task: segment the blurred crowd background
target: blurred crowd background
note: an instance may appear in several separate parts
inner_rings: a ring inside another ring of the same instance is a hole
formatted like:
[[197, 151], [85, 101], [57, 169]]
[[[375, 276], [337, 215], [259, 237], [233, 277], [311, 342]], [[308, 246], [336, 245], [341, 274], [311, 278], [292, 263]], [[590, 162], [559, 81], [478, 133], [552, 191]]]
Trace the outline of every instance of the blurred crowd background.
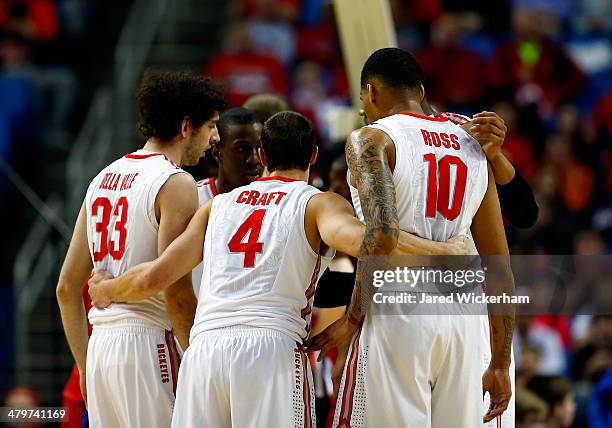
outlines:
[[[612, 252], [612, 2], [593, 0], [417, 0], [389, 0], [400, 46], [418, 56], [428, 79], [426, 87], [430, 102], [440, 110], [470, 115], [486, 109], [500, 113], [509, 128], [503, 150], [532, 187], [541, 211], [535, 227], [523, 230], [506, 227], [513, 254], [562, 254], [603, 255]], [[97, 87], [113, 79], [112, 70], [118, 36], [133, 2], [84, 0], [6, 0], [0, 1], [0, 219], [4, 238], [0, 274], [0, 329], [14, 332], [12, 280], [15, 254], [39, 213], [24, 196], [29, 185], [42, 200], [59, 188], [71, 188], [65, 177], [66, 162]], [[350, 105], [348, 81], [342, 58], [332, 4], [327, 0], [237, 0], [218, 2], [201, 0], [196, 8], [211, 15], [190, 30], [190, 35], [208, 34], [199, 50], [177, 47], [176, 57], [195, 51], [198, 62], [170, 64], [197, 69], [225, 83], [230, 104], [238, 107], [253, 94], [270, 93], [282, 96], [292, 108], [306, 115], [316, 126], [322, 153], [311, 182], [324, 189], [330, 185], [329, 170], [334, 160], [343, 154], [343, 140], [336, 140], [333, 109]], [[608, 316], [541, 316], [519, 318], [515, 340], [517, 371], [517, 416], [524, 426], [612, 427], [612, 318]], [[0, 365], [4, 373], [12, 373], [19, 355], [13, 355], [14, 334], [1, 335]], [[198, 179], [215, 174], [214, 162], [208, 156], [194, 172]], [[46, 404], [57, 404], [61, 394], [29, 390], [30, 395]], [[0, 393], [15, 387], [15, 376], [9, 375], [0, 382]], [[142, 143], [134, 135], [128, 148], [114, 153], [116, 158]], [[77, 212], [62, 213], [70, 229]], [[66, 356], [67, 348], [60, 342], [53, 351]], [[157, 66], [160, 61], [150, 60], [148, 65]]]

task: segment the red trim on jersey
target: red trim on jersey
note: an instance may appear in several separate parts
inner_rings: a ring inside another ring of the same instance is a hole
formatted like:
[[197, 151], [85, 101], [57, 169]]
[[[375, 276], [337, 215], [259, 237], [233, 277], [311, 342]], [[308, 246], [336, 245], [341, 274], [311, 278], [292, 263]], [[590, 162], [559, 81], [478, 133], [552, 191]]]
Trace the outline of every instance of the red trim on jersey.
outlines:
[[457, 125], [462, 125], [466, 123], [471, 121], [470, 117], [459, 114], [446, 112], [440, 112], [434, 117], [445, 118], [449, 120], [453, 123]]
[[312, 428], [311, 409], [310, 403], [311, 405], [310, 389], [308, 375], [308, 359], [305, 353], [301, 352], [302, 361], [303, 383], [304, 412], [304, 428]]
[[132, 153], [130, 153], [124, 156], [125, 158], [140, 160], [156, 156], [163, 156], [165, 160], [169, 162], [177, 169], [181, 169], [180, 167], [168, 158], [165, 154], [161, 153], [153, 153], [144, 155]]
[[215, 179], [214, 177], [210, 177], [209, 179], [209, 183], [213, 197], [217, 196], [218, 193], [216, 188], [215, 185]]
[[256, 181], [265, 181], [276, 180], [286, 182], [288, 182], [301, 181], [299, 180], [287, 177], [281, 176], [269, 176], [267, 177], [261, 177], [255, 180]]
[[214, 197], [218, 195], [217, 189], [216, 189], [214, 181], [215, 179], [214, 177], [210, 177], [196, 182], [197, 187], [202, 187], [208, 185], [210, 186], [212, 196]]
[[155, 156], [162, 156], [167, 159], [165, 155], [161, 153], [153, 153], [144, 155], [132, 153], [128, 153], [130, 154], [126, 154], [125, 157], [131, 159], [139, 159], [137, 160], [149, 158]]
[[359, 340], [361, 331], [359, 330], [351, 348], [348, 365], [347, 365], [345, 381], [342, 400], [340, 416], [339, 426], [345, 426], [350, 427], [350, 423], [352, 412], [354, 391], [355, 391], [357, 380], [357, 365], [359, 353]]
[[421, 119], [438, 122], [445, 122], [449, 120], [450, 119], [445, 118], [435, 117], [431, 117], [423, 115], [410, 112], [401, 112], [397, 114], [401, 114], [406, 115]]
[[175, 352], [174, 341], [174, 337], [172, 332], [166, 331], [165, 336], [166, 345], [168, 352], [168, 356], [170, 361], [170, 365], [173, 385], [173, 392], [176, 397], [178, 366], [179, 361], [175, 358], [178, 356]]
[[[305, 290], [305, 295], [307, 302], [306, 307], [302, 308], [301, 313], [301, 317], [305, 320], [308, 315], [312, 312], [311, 298], [314, 296], [319, 273], [321, 265], [321, 255], [318, 255], [317, 259], [310, 282], [309, 287]], [[307, 323], [306, 327], [306, 331], [309, 332], [310, 330], [310, 323]]]

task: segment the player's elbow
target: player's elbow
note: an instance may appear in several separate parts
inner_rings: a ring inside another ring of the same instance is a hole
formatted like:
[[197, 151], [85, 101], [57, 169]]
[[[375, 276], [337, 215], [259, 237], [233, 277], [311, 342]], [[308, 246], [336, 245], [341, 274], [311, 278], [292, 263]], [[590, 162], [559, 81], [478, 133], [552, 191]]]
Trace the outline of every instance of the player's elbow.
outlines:
[[139, 275], [136, 281], [139, 289], [144, 293], [149, 296], [157, 294], [160, 290], [159, 283], [156, 281], [154, 276], [148, 273], [144, 273]]
[[140, 291], [148, 296], [154, 295], [161, 291], [165, 288], [159, 274], [155, 269], [151, 268], [145, 269], [136, 276], [135, 281], [137, 287]]
[[60, 277], [60, 278], [56, 287], [56, 299], [60, 305], [67, 303], [75, 299], [80, 297], [81, 293], [81, 287], [75, 287], [73, 283], [64, 277]]
[[367, 252], [370, 254], [386, 255], [391, 253], [397, 246], [399, 234], [399, 229], [392, 227], [378, 227], [380, 228], [375, 228], [366, 233], [366, 237], [364, 240], [364, 245], [366, 245], [369, 251]]

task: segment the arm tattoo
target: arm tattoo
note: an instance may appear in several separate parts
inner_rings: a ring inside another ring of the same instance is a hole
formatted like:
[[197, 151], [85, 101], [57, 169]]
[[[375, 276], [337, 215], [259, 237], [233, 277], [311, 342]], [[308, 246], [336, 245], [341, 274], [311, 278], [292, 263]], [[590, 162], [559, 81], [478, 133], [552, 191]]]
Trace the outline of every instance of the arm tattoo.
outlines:
[[351, 137], [346, 147], [347, 163], [358, 191], [366, 226], [357, 266], [355, 286], [347, 313], [350, 321], [356, 324], [362, 320], [374, 294], [374, 288], [370, 278], [375, 267], [372, 259], [367, 256], [388, 254], [393, 248], [389, 248], [391, 242], [396, 242], [399, 235], [399, 221], [396, 206], [395, 192], [392, 174], [386, 159], [383, 143], [368, 137], [359, 136], [355, 138]]

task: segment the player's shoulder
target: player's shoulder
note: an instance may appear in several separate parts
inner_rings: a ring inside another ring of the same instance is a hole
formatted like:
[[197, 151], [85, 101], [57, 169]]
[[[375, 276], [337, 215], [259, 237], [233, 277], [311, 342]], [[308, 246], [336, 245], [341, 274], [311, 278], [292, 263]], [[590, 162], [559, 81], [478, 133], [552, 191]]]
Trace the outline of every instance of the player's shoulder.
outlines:
[[448, 112], [439, 112], [438, 114], [433, 117], [438, 118], [446, 119], [455, 124], [456, 125], [462, 125], [473, 120], [469, 117], [461, 114]]
[[373, 145], [383, 145], [390, 142], [394, 142], [391, 136], [391, 131], [378, 121], [372, 125], [383, 125], [379, 127], [368, 125], [356, 130], [352, 131], [347, 140], [346, 144], [347, 148], [350, 147], [354, 148], [361, 147], [372, 144]]
[[170, 175], [162, 186], [159, 193], [161, 197], [165, 197], [165, 195], [170, 195], [174, 198], [179, 198], [182, 196], [190, 197], [196, 193], [196, 187], [194, 178], [189, 174], [181, 170], [181, 172]]
[[328, 191], [323, 192], [319, 191], [312, 195], [308, 203], [307, 210], [310, 210], [318, 212], [329, 211], [343, 211], [352, 212], [353, 210], [352, 206], [345, 198], [334, 192]]

